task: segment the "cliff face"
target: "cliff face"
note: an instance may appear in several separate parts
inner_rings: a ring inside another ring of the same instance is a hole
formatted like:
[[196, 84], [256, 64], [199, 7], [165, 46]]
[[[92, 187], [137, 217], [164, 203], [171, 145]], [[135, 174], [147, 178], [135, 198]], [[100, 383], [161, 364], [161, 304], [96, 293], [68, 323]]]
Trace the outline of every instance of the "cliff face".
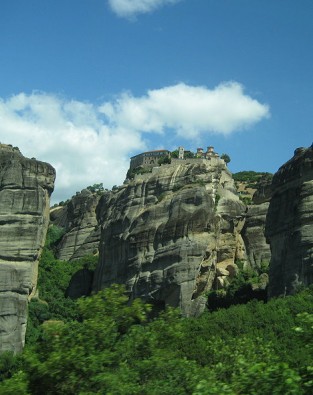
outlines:
[[266, 177], [258, 183], [256, 192], [254, 193], [252, 201], [253, 204], [248, 206], [245, 223], [242, 234], [245, 244], [248, 259], [250, 266], [254, 269], [260, 269], [263, 265], [266, 266], [269, 264], [271, 257], [270, 247], [266, 240], [265, 231], [266, 218], [270, 202], [272, 192], [271, 189], [271, 177]]
[[235, 192], [233, 179], [224, 162], [216, 157], [211, 161], [199, 160], [189, 164], [183, 161], [153, 169], [152, 173], [136, 176], [135, 180], [102, 197], [97, 208], [98, 219], [101, 224], [100, 261], [94, 277], [93, 289], [96, 291], [116, 282], [125, 284], [132, 297], [140, 297], [157, 305], [167, 304], [180, 307], [185, 315], [196, 314], [203, 310], [205, 299], [200, 296], [214, 284], [218, 287], [226, 286], [228, 276], [233, 276], [237, 269], [235, 259], [245, 259], [245, 249], [240, 233], [244, 222], [243, 213], [245, 209]]
[[54, 188], [55, 170], [49, 164], [25, 158], [18, 149], [1, 144], [0, 149], [0, 352], [8, 350], [16, 352], [23, 348], [27, 318], [27, 301], [35, 293], [36, 287], [38, 267], [38, 260], [44, 243], [49, 220], [49, 208], [50, 196]]
[[274, 176], [272, 184], [273, 196], [271, 200], [267, 217], [266, 230], [266, 236], [270, 244], [272, 256], [270, 267], [269, 297], [280, 295], [290, 294], [297, 290], [301, 285], [306, 286], [313, 283], [313, 146], [307, 149], [301, 148], [296, 150], [293, 158], [283, 165]]
[[62, 260], [78, 259], [86, 255], [97, 253], [100, 239], [100, 228], [98, 228], [95, 210], [100, 198], [97, 194], [85, 189], [71, 199], [68, 204], [60, 208], [54, 209], [51, 212], [51, 223], [64, 228], [66, 232], [58, 246], [57, 257]]

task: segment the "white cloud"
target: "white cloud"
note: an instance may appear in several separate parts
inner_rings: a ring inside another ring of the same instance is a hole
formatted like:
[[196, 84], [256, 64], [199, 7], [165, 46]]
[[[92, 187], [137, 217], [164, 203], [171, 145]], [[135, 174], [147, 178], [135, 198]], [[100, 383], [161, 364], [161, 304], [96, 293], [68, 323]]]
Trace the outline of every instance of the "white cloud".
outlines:
[[[30, 94], [21, 93], [8, 99], [0, 99], [0, 142], [18, 146], [25, 156], [32, 157], [51, 163], [57, 169], [57, 178], [53, 201], [65, 200], [83, 188], [94, 183], [103, 182], [106, 187], [122, 183], [129, 164], [129, 154], [156, 147], [147, 146], [144, 140], [148, 134], [161, 135], [166, 132], [172, 132], [179, 139], [184, 138], [192, 140], [203, 135], [211, 133], [229, 134], [249, 126], [269, 116], [269, 107], [244, 94], [243, 87], [237, 83], [232, 82], [219, 85], [213, 90], [203, 87], [197, 87], [181, 84], [149, 91], [143, 97], [135, 97], [128, 93], [121, 94], [116, 100], [98, 105], [66, 99], [54, 95], [38, 92]], [[162, 137], [154, 144], [158, 146], [162, 145]]]
[[109, 5], [113, 12], [114, 12], [121, 17], [130, 18], [134, 17], [138, 14], [148, 13], [153, 11], [165, 5], [174, 4], [182, 0], [108, 0]]
[[129, 151], [146, 149], [139, 133], [134, 130], [126, 129], [122, 127], [110, 128], [105, 125], [101, 119], [101, 115], [93, 104], [74, 101], [67, 101], [58, 97], [42, 93], [36, 93], [29, 95], [21, 93], [7, 100], [0, 100], [0, 141], [19, 147], [24, 156], [36, 158], [50, 163], [56, 168], [57, 176], [53, 200], [58, 201], [66, 199], [85, 187], [94, 183], [102, 182], [108, 187], [123, 182], [129, 163]]
[[183, 83], [161, 89], [148, 91], [147, 95], [136, 99], [130, 93], [121, 95], [115, 102], [106, 103], [99, 108], [106, 116], [111, 125], [117, 125], [144, 132], [152, 132], [163, 133], [166, 128], [174, 129], [177, 135], [188, 138], [195, 138], [204, 133], [212, 133], [229, 134], [237, 130], [244, 129], [269, 116], [269, 107], [244, 94], [243, 86], [235, 82], [220, 84], [213, 90], [200, 86], [190, 86]]

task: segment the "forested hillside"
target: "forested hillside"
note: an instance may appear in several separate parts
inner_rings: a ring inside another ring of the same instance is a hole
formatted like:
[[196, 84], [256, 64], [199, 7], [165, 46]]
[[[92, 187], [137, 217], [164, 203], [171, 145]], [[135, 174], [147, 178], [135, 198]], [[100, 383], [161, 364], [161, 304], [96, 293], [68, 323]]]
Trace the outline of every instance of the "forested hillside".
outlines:
[[200, 318], [182, 318], [178, 310], [168, 309], [157, 317], [151, 313], [151, 307], [138, 300], [129, 303], [122, 286], [115, 285], [90, 297], [83, 297], [75, 301], [65, 297], [66, 291], [73, 273], [87, 266], [91, 271], [94, 264], [91, 258], [69, 263], [57, 261], [53, 255], [53, 245], [60, 235], [55, 228], [50, 231], [40, 266], [39, 287], [39, 298], [30, 304], [30, 322], [27, 335], [27, 343], [23, 354], [15, 357], [8, 352], [0, 356], [0, 394], [95, 394], [185, 394], [205, 395], [242, 394], [311, 394], [313, 390], [313, 329], [313, 289], [306, 289], [293, 296], [272, 300], [267, 303], [254, 300], [245, 305], [238, 305], [212, 312], [207, 311]]

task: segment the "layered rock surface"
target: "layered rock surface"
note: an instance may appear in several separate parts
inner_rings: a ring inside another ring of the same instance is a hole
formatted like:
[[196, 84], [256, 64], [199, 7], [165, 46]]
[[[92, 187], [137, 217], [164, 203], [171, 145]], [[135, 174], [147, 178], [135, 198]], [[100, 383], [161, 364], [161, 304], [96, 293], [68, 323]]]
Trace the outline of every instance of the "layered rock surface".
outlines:
[[100, 239], [100, 229], [97, 225], [96, 211], [96, 207], [99, 201], [100, 197], [97, 193], [93, 193], [86, 189], [84, 189], [70, 200], [65, 206], [54, 209], [51, 212], [51, 223], [64, 228], [66, 232], [58, 246], [57, 257], [62, 260], [69, 260], [78, 259], [86, 255], [98, 253], [98, 247]]
[[269, 264], [271, 257], [270, 247], [266, 240], [265, 231], [266, 218], [270, 202], [272, 192], [271, 187], [271, 178], [267, 177], [266, 179], [260, 181], [257, 187], [257, 191], [254, 193], [252, 201], [253, 204], [248, 206], [245, 223], [242, 234], [244, 240], [249, 264], [254, 269], [258, 271]]
[[266, 236], [270, 244], [272, 256], [270, 266], [270, 270], [269, 297], [290, 294], [291, 294], [302, 286], [306, 286], [313, 283], [313, 145], [309, 149], [300, 148], [295, 151], [294, 157], [282, 166], [274, 176], [272, 184], [273, 195], [271, 201], [268, 212], [266, 226]]
[[132, 297], [140, 297], [157, 305], [166, 304], [181, 308], [185, 315], [197, 314], [203, 309], [205, 300], [202, 296], [205, 291], [211, 289], [213, 284], [217, 287], [224, 287], [228, 277], [235, 274], [237, 268], [235, 263], [236, 259], [246, 259], [244, 244], [240, 234], [244, 221], [245, 206], [241, 203], [235, 191], [233, 179], [223, 160], [216, 158], [211, 160], [199, 160], [188, 163], [182, 160], [172, 165], [165, 165], [160, 168], [154, 168], [152, 173], [136, 176], [134, 180], [101, 198], [97, 210], [98, 219], [101, 224], [100, 262], [95, 273], [93, 289], [97, 291], [115, 282], [126, 284], [128, 290]]
[[0, 352], [8, 350], [17, 352], [23, 349], [27, 318], [27, 306], [28, 300], [34, 293], [36, 288], [38, 268], [38, 260], [44, 243], [49, 222], [49, 210], [50, 196], [54, 187], [55, 171], [51, 165], [32, 159], [25, 158], [18, 149], [8, 145], [0, 144]]

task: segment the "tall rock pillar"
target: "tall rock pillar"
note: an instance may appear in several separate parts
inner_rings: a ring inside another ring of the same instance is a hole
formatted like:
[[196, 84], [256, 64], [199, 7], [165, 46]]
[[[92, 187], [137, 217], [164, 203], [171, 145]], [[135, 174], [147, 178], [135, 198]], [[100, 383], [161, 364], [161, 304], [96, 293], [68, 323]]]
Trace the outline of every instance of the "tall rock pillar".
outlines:
[[269, 297], [291, 294], [302, 286], [306, 286], [313, 283], [313, 144], [309, 149], [299, 148], [295, 151], [293, 158], [283, 165], [273, 177], [272, 186], [273, 194], [268, 211], [266, 225], [266, 236], [271, 248], [271, 258], [269, 278]]
[[28, 301], [35, 292], [37, 282], [38, 262], [44, 243], [49, 222], [49, 210], [50, 196], [54, 188], [55, 172], [54, 168], [49, 164], [32, 159], [25, 158], [18, 149], [8, 145], [0, 144], [0, 352], [9, 351], [18, 352], [22, 350], [24, 343], [27, 319], [27, 307]]

